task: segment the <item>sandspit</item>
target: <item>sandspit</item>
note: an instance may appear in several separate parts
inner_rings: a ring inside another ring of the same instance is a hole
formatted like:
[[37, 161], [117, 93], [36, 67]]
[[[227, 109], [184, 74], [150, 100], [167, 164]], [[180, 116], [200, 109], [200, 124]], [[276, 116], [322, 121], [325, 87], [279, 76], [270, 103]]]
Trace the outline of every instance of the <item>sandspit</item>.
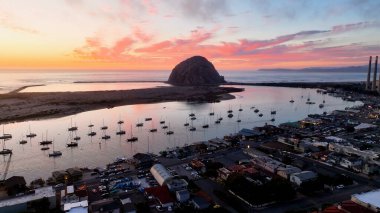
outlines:
[[189, 86], [187, 87], [163, 87], [143, 89], [128, 90], [106, 91], [76, 92], [61, 92], [27, 93], [10, 93], [0, 95], [0, 123], [4, 123], [37, 119], [59, 117], [70, 115], [86, 111], [125, 105], [152, 103], [162, 102], [177, 101], [215, 102], [222, 100], [231, 99], [235, 97], [229, 93], [242, 91], [244, 89], [228, 87], [195, 87]]

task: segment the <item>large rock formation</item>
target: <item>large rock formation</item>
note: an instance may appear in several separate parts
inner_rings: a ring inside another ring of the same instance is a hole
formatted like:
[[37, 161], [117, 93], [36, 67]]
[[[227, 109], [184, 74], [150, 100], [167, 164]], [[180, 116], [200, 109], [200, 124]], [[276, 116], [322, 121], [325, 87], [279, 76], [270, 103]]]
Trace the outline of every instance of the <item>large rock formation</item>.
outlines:
[[189, 58], [175, 66], [170, 75], [168, 81], [170, 84], [182, 86], [183, 85], [203, 85], [218, 84], [225, 83], [224, 77], [219, 75], [219, 74], [211, 62], [208, 61], [205, 57], [199, 56], [194, 56]]

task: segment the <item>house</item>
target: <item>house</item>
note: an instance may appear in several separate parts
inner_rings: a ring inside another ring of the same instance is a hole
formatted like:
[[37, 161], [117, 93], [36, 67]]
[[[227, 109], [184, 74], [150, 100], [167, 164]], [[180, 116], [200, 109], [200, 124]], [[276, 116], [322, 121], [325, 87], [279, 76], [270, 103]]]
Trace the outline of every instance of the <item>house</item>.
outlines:
[[181, 190], [176, 192], [176, 197], [178, 202], [183, 203], [189, 200], [190, 198], [190, 194], [188, 190]]
[[368, 162], [363, 165], [362, 172], [365, 174], [369, 175], [379, 173], [380, 169], [380, 166], [379, 165], [374, 163]]
[[362, 160], [356, 157], [343, 157], [342, 159], [341, 157], [340, 163], [339, 161], [340, 166], [347, 168], [349, 168], [360, 167], [362, 164]]
[[12, 177], [7, 179], [4, 183], [5, 187], [6, 190], [8, 195], [12, 196], [20, 193], [24, 193], [25, 192], [27, 188], [26, 186], [26, 182], [24, 178], [25, 177], [19, 176], [12, 176]]
[[27, 212], [32, 205], [30, 204], [40, 201], [44, 199], [46, 199], [49, 201], [49, 205], [50, 209], [55, 208], [56, 206], [56, 193], [52, 186], [48, 186], [50, 187], [44, 187], [36, 189], [30, 193], [25, 194], [20, 196], [12, 197], [8, 199], [2, 199], [0, 202], [0, 212], [12, 213]]
[[301, 172], [302, 170], [296, 167], [289, 165], [288, 165], [284, 167], [279, 167], [277, 170], [277, 175], [278, 175], [283, 178], [288, 179], [289, 179], [290, 175], [292, 174]]
[[196, 210], [202, 210], [207, 209], [210, 205], [205, 199], [199, 196], [194, 196], [196, 197], [193, 197], [191, 201], [189, 202], [193, 205]]
[[104, 199], [96, 201], [90, 204], [89, 208], [89, 212], [94, 213], [121, 213], [121, 209], [120, 202], [117, 200], [111, 199]]
[[290, 181], [298, 186], [299, 186], [303, 183], [315, 180], [317, 178], [317, 174], [311, 171], [301, 171], [303, 172], [294, 173], [290, 175]]
[[139, 168], [148, 168], [152, 166], [154, 162], [154, 161], [151, 155], [142, 153], [138, 153], [134, 155], [133, 158], [135, 162], [135, 166]]
[[378, 189], [376, 190], [359, 194], [355, 194], [351, 196], [351, 200], [356, 203], [375, 212], [380, 212], [380, 189]]
[[167, 186], [156, 186], [158, 187], [145, 188], [145, 194], [148, 196], [152, 196], [159, 202], [162, 207], [166, 207], [173, 206], [175, 200], [172, 196]]
[[78, 168], [70, 168], [66, 170], [66, 171], [69, 176], [70, 180], [75, 181], [80, 180], [82, 178], [83, 174], [83, 172]]
[[217, 171], [218, 175], [218, 179], [219, 178], [224, 181], [226, 181], [231, 173], [231, 171], [223, 167], [221, 169], [220, 167]]

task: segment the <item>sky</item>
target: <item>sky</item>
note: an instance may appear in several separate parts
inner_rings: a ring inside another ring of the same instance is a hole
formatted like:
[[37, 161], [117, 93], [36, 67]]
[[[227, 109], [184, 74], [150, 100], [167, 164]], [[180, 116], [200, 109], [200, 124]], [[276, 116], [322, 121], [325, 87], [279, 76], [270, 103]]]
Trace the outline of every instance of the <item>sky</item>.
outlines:
[[377, 11], [380, 7], [380, 0], [246, 0], [53, 0], [0, 0], [0, 70], [72, 69], [99, 70], [170, 70], [179, 62], [194, 55], [206, 56], [219, 70], [255, 70], [265, 68], [292, 68], [353, 66], [367, 64], [369, 55], [380, 54], [380, 17]]

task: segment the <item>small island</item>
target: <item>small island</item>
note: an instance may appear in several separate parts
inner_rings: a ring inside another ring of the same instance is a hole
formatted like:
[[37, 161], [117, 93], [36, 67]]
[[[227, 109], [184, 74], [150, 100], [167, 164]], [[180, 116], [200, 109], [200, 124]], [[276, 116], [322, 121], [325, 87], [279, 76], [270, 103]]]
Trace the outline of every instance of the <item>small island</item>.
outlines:
[[178, 86], [201, 85], [216, 85], [220, 84], [225, 83], [224, 77], [219, 74], [212, 63], [202, 56], [194, 56], [187, 59], [176, 65], [169, 76], [168, 83]]

